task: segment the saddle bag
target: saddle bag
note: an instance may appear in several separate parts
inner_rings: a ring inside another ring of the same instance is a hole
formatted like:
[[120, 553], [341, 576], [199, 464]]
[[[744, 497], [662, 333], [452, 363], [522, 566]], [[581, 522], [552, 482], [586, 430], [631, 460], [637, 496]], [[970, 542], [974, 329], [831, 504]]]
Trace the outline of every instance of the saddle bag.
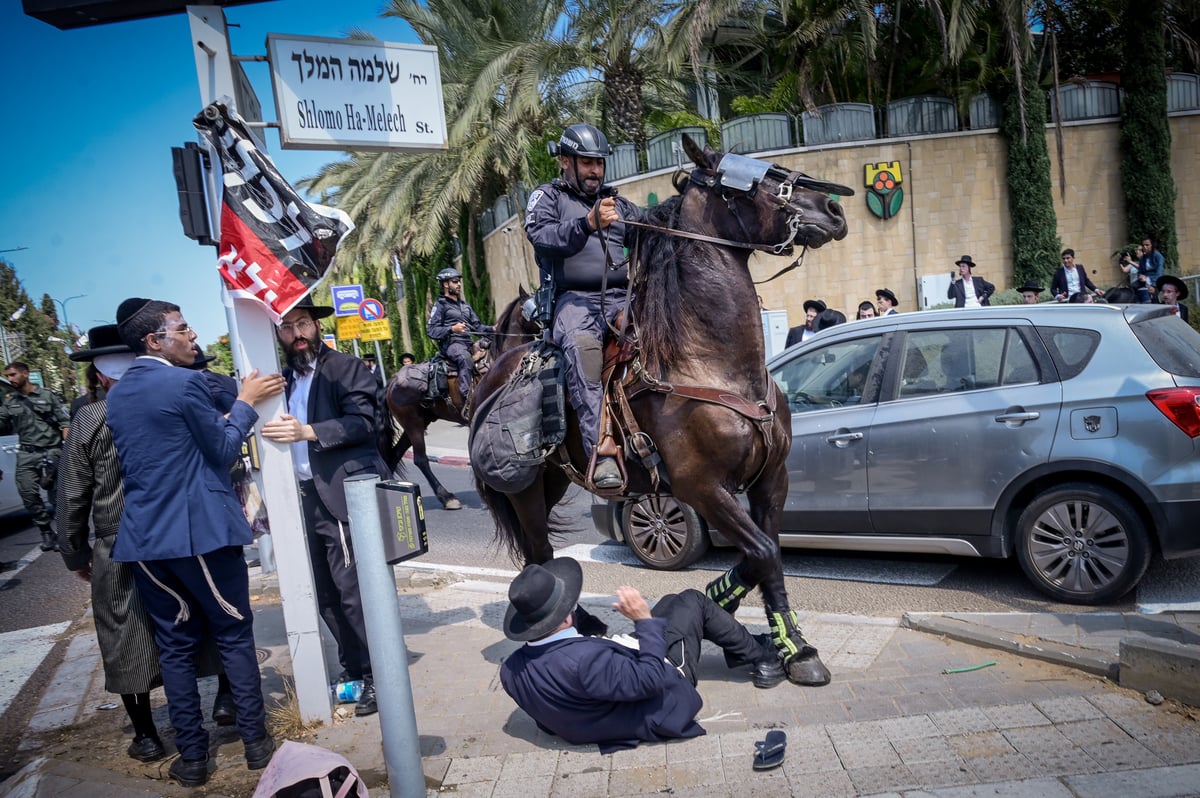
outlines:
[[565, 435], [564, 398], [560, 351], [555, 347], [543, 344], [532, 349], [524, 358], [507, 383], [481, 403], [473, 413], [469, 439], [470, 460], [477, 474], [492, 489], [505, 493], [519, 492], [531, 484], [546, 456], [560, 445]]

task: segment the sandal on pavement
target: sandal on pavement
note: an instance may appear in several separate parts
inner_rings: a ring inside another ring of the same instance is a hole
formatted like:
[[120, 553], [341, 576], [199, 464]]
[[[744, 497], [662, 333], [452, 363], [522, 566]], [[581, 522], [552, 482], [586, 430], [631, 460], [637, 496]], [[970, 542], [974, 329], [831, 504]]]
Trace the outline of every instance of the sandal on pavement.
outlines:
[[781, 765], [784, 759], [787, 743], [787, 738], [785, 732], [778, 730], [768, 732], [765, 739], [755, 743], [756, 752], [753, 763], [753, 770], [758, 771], [771, 770]]

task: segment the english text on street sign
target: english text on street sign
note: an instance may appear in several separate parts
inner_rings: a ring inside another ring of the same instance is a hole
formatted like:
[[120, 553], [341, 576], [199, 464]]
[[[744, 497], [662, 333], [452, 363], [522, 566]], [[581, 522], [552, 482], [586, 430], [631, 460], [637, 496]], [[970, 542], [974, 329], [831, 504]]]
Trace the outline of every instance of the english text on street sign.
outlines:
[[332, 287], [332, 299], [336, 317], [358, 315], [359, 307], [365, 297], [362, 285], [341, 285]]
[[268, 49], [283, 149], [330, 149], [424, 151], [448, 149], [437, 47], [433, 46], [269, 34]]

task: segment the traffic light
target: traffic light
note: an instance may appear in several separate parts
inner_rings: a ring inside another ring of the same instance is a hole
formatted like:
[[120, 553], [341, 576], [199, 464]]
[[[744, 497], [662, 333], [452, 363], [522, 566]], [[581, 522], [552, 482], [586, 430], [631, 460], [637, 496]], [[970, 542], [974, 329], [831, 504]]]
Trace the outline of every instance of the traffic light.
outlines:
[[188, 142], [182, 147], [172, 147], [173, 170], [179, 197], [179, 212], [185, 235], [203, 245], [214, 245], [209, 215], [207, 209], [203, 162], [205, 155], [196, 142]]

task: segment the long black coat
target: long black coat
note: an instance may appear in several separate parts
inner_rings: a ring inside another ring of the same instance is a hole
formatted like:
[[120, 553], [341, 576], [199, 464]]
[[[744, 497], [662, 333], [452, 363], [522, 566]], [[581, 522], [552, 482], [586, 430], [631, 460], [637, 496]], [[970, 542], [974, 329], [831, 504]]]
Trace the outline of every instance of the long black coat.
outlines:
[[653, 618], [634, 623], [640, 646], [636, 651], [604, 638], [576, 637], [540, 645], [523, 645], [500, 666], [503, 688], [532, 719], [572, 744], [598, 743], [601, 753], [633, 747], [640, 742], [701, 736], [706, 732], [694, 720], [703, 703], [695, 687], [666, 660], [665, 619]]
[[[391, 476], [376, 447], [377, 410], [381, 407], [382, 391], [376, 379], [362, 360], [322, 345], [318, 354], [307, 406], [307, 422], [316, 431], [317, 441], [308, 442], [309, 458], [318, 495], [330, 514], [344, 522], [349, 520], [343, 485], [346, 477], [373, 472], [385, 480]], [[287, 379], [287, 394], [290, 399], [296, 375], [289, 369], [284, 372]]]

